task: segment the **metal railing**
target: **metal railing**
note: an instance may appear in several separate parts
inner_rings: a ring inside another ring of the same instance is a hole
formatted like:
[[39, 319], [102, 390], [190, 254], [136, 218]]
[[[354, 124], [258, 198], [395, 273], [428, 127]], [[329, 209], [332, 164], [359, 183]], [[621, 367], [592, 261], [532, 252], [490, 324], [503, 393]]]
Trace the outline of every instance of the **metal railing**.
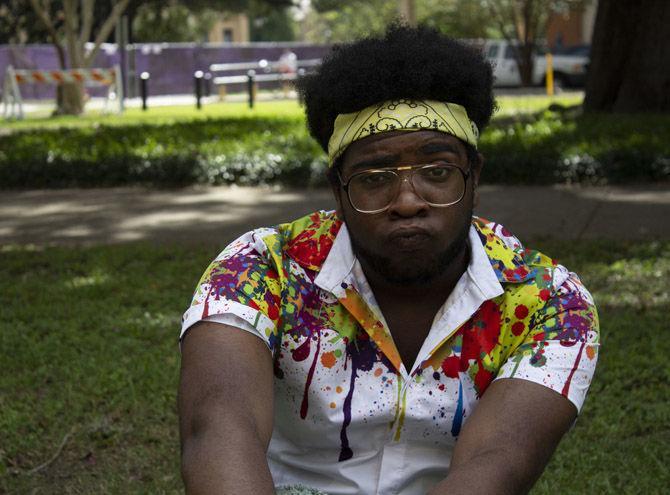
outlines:
[[240, 84], [246, 84], [247, 88], [249, 105], [252, 109], [256, 95], [256, 85], [260, 82], [286, 82], [293, 81], [305, 74], [308, 69], [317, 66], [321, 63], [321, 59], [305, 59], [296, 61], [297, 72], [279, 72], [282, 62], [273, 62], [263, 59], [257, 62], [211, 64], [209, 68], [210, 73], [220, 72], [247, 71], [246, 75], [221, 75], [211, 78], [212, 83], [217, 86], [223, 86], [224, 92], [227, 85]]

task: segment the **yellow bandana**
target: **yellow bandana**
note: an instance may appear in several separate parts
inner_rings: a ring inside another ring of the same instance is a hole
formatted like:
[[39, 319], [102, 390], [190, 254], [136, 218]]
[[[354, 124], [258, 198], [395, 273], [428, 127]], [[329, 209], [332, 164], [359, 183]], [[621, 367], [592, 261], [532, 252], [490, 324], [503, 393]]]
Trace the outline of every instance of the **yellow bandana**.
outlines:
[[450, 134], [470, 144], [476, 148], [479, 134], [476, 124], [470, 120], [464, 107], [458, 104], [426, 100], [407, 100], [403, 99], [383, 102], [352, 113], [338, 115], [334, 123], [334, 131], [329, 141], [328, 148], [329, 166], [332, 166], [335, 161], [351, 143], [374, 134], [391, 131], [407, 131], [432, 130]]

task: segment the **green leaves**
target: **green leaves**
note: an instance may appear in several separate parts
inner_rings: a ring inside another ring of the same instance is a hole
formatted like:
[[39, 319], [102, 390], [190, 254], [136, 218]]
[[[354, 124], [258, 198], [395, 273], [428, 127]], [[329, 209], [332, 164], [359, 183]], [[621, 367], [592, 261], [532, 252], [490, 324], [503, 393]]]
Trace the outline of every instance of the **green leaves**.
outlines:
[[[195, 184], [237, 184], [244, 185], [277, 184], [299, 187], [325, 185], [326, 158], [321, 149], [307, 134], [302, 118], [290, 113], [273, 116], [266, 113], [247, 117], [221, 117], [196, 120], [174, 120], [156, 124], [140, 123], [33, 129], [0, 136], [0, 188], [85, 187], [140, 185], [171, 187]], [[670, 142], [661, 138], [670, 134], [670, 118], [666, 115], [578, 115], [574, 110], [557, 107], [554, 112], [547, 110], [520, 116], [507, 116], [494, 120], [481, 139], [480, 148], [486, 159], [482, 180], [486, 183], [514, 183], [537, 184], [566, 183], [627, 183], [633, 181], [670, 180]]]

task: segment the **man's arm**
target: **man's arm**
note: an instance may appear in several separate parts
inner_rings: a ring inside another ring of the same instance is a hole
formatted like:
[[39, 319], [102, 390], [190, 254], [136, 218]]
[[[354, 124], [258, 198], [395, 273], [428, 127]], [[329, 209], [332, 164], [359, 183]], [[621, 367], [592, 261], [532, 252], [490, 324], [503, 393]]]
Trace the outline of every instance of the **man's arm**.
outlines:
[[188, 331], [182, 344], [181, 376], [178, 399], [182, 453], [182, 474], [187, 494], [201, 494], [228, 493], [258, 495], [274, 493], [274, 487], [266, 458], [266, 451], [271, 437], [273, 425], [273, 381], [272, 356], [264, 342], [248, 332], [217, 323], [200, 322]]
[[520, 379], [511, 378], [494, 381], [483, 396], [472, 415], [466, 422], [458, 439], [447, 477], [431, 491], [431, 495], [486, 494], [514, 494], [527, 493], [541, 474], [560, 440], [576, 417], [576, 408], [568, 399], [548, 388], [536, 383]]

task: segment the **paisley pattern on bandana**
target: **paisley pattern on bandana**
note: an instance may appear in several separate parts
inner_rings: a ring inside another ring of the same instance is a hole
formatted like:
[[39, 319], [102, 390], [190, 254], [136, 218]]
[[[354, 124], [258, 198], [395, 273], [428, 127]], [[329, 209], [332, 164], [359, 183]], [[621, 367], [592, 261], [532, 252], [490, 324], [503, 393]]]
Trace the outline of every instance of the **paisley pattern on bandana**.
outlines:
[[[245, 321], [275, 355], [275, 430], [284, 438], [289, 438], [296, 449], [313, 449], [316, 445], [333, 452], [330, 462], [345, 462], [359, 451], [369, 451], [371, 441], [421, 442], [443, 448], [452, 447], [462, 425], [494, 379], [515, 377], [538, 382], [566, 396], [579, 409], [582, 405], [595, 368], [599, 343], [597, 313], [591, 297], [577, 276], [538, 251], [527, 250], [501, 225], [474, 217], [473, 225], [503, 293], [480, 303], [458, 328], [439, 328], [437, 345], [424, 351], [413, 370], [404, 366], [378, 307], [371, 307], [357, 290], [358, 284], [350, 272], [330, 291], [314, 284], [332, 249], [342, 223], [333, 212], [317, 212], [294, 222], [250, 232], [228, 246], [205, 271], [184, 319], [183, 331], [200, 320], [214, 314], [232, 314]], [[370, 433], [371, 425], [385, 425], [386, 433]]]

